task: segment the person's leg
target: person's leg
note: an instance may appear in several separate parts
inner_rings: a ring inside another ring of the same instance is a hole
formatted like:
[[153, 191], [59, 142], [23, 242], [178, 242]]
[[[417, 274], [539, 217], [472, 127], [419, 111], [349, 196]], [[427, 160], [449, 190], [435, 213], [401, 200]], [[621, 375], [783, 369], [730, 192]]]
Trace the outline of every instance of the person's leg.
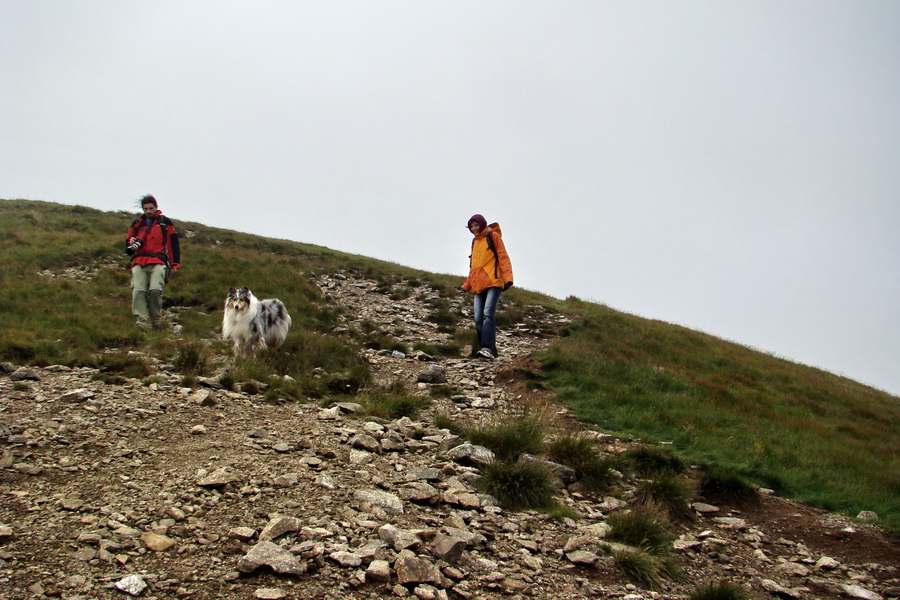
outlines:
[[132, 286], [133, 290], [132, 307], [132, 312], [139, 327], [150, 327], [150, 317], [148, 305], [149, 274], [139, 264], [132, 266]]
[[489, 350], [495, 358], [498, 354], [496, 343], [496, 325], [495, 316], [502, 289], [497, 287], [492, 287], [484, 292], [481, 329], [480, 328], [479, 336], [481, 347]]
[[487, 292], [483, 292], [474, 294], [474, 303], [473, 307], [476, 332], [476, 336], [481, 347], [482, 347], [482, 337], [484, 313], [484, 309]]
[[162, 297], [167, 267], [161, 264], [150, 266], [148, 293], [148, 308], [150, 323], [155, 330], [160, 328], [162, 312]]

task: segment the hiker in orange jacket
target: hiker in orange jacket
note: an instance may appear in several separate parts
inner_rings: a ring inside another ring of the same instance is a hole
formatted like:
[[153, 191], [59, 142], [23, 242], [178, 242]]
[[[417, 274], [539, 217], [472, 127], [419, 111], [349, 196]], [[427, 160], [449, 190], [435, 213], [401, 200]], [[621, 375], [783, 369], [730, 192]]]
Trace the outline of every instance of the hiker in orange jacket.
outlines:
[[461, 289], [474, 294], [474, 317], [480, 349], [477, 354], [480, 358], [493, 359], [498, 355], [496, 344], [496, 325], [495, 316], [501, 293], [513, 286], [513, 276], [511, 263], [504, 244], [498, 223], [487, 224], [486, 218], [479, 214], [475, 214], [467, 221], [467, 227], [474, 236], [471, 249], [469, 274]]

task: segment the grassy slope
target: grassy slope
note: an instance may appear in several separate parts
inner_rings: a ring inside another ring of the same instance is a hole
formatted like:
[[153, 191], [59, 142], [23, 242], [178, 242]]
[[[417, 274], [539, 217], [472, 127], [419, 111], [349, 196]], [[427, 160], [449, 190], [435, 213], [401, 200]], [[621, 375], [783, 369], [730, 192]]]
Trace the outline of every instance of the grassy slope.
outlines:
[[[897, 398], [842, 378], [671, 324], [643, 319], [574, 299], [565, 302], [524, 290], [513, 290], [506, 298], [500, 317], [527, 321], [526, 303], [537, 303], [575, 316], [566, 338], [541, 355], [547, 385], [585, 421], [609, 431], [653, 441], [669, 441], [690, 460], [733, 467], [788, 496], [837, 511], [876, 510], [886, 525], [900, 532], [900, 402]], [[122, 237], [132, 214], [39, 202], [0, 201], [0, 359], [37, 364], [93, 364], [96, 352], [108, 347], [173, 353], [163, 338], [135, 330], [130, 317], [127, 260], [122, 254]], [[459, 277], [432, 274], [316, 246], [266, 238], [177, 221], [182, 240], [185, 269], [175, 276], [165, 295], [173, 304], [191, 307], [180, 314], [186, 342], [213, 339], [221, 320], [221, 305], [227, 287], [247, 284], [260, 297], [279, 296], [291, 310], [295, 326], [279, 358], [292, 363], [268, 366], [300, 379], [315, 367], [346, 374], [365, 368], [354, 357], [362, 338], [329, 334], [338, 321], [336, 310], [326, 304], [308, 278], [317, 273], [352, 267], [380, 281], [385, 292], [413, 278], [450, 295]], [[58, 276], [68, 268], [93, 270], [114, 263], [122, 268], [101, 269], [90, 279]], [[37, 275], [44, 270], [58, 274], [55, 278]]]
[[875, 510], [887, 526], [900, 531], [900, 402], [898, 398], [839, 376], [785, 360], [685, 328], [620, 313], [609, 308], [572, 299], [566, 304], [581, 317], [561, 342], [540, 355], [549, 386], [585, 421], [607, 430], [653, 442], [671, 442], [680, 454], [698, 463], [727, 467], [785, 495], [817, 506], [854, 515], [861, 510]]

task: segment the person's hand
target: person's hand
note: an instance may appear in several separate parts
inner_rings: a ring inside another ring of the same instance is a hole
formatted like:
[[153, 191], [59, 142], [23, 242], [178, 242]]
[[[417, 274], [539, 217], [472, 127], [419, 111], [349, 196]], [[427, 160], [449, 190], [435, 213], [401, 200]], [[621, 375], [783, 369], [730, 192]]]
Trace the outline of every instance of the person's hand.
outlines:
[[503, 288], [504, 291], [507, 290], [513, 286], [513, 282], [511, 281], [507, 282], [506, 282]]

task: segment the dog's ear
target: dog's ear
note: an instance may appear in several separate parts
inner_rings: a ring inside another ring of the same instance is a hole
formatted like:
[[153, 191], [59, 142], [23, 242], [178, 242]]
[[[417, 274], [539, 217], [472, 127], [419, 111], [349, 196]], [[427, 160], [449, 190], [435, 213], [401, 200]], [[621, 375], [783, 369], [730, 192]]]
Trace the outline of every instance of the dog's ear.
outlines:
[[233, 287], [232, 286], [229, 290], [228, 295], [231, 296], [235, 295], [236, 293], [236, 289]]

